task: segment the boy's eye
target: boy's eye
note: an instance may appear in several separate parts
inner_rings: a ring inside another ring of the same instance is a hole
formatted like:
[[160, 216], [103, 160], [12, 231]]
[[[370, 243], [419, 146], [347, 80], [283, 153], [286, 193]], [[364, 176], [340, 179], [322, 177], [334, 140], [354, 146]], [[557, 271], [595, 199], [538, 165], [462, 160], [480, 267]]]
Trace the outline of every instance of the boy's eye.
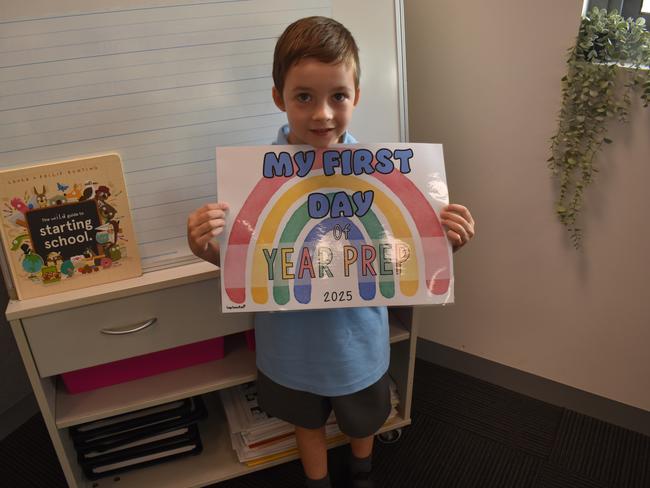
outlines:
[[344, 93], [337, 93], [332, 97], [338, 102], [342, 102], [346, 100], [348, 98], [346, 94]]
[[299, 93], [296, 97], [299, 102], [306, 102], [310, 101], [311, 98], [309, 94], [307, 93]]

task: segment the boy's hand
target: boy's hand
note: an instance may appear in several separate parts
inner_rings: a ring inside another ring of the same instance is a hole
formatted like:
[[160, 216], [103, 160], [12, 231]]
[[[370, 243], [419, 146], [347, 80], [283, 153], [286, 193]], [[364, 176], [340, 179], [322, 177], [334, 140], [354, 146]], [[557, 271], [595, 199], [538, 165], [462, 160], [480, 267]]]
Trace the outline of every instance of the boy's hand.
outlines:
[[450, 204], [442, 208], [440, 215], [442, 224], [447, 227], [447, 235], [452, 244], [453, 250], [455, 252], [467, 243], [475, 235], [475, 223], [471, 214], [467, 208], [458, 204]]
[[187, 233], [188, 243], [191, 250], [196, 256], [218, 266], [219, 264], [219, 244], [211, 240], [223, 232], [225, 225], [225, 216], [228, 209], [228, 204], [223, 202], [209, 203], [196, 210], [189, 215], [187, 223]]

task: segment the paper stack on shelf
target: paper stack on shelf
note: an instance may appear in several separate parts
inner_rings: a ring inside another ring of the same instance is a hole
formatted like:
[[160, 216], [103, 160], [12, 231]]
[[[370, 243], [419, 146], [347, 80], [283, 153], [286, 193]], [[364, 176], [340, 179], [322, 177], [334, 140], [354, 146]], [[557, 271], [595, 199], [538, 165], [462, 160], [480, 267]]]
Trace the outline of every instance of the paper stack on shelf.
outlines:
[[[259, 406], [257, 400], [257, 390], [255, 382], [249, 382], [232, 388], [221, 390], [220, 394], [231, 434], [231, 442], [239, 461], [249, 466], [262, 464], [295, 454], [297, 450], [293, 426], [285, 421], [269, 416]], [[344, 435], [339, 429], [333, 411], [326, 423], [326, 436], [328, 444], [334, 443], [344, 439]], [[399, 402], [396, 385], [391, 378], [391, 402], [392, 408], [386, 423], [391, 423], [397, 415], [396, 408]]]
[[201, 453], [202, 445], [197, 425], [197, 421], [205, 417], [207, 412], [200, 397], [189, 398], [73, 427], [69, 430], [77, 455], [78, 461], [87, 478], [92, 480], [140, 467], [163, 462], [187, 455]]

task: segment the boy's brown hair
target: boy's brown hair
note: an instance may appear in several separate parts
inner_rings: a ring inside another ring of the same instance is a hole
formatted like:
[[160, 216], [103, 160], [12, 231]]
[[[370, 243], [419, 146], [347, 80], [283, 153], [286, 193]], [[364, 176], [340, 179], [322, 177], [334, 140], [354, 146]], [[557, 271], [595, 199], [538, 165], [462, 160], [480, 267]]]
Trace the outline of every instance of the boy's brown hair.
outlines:
[[319, 16], [313, 16], [300, 19], [288, 26], [278, 40], [275, 47], [273, 65], [273, 77], [275, 88], [282, 94], [287, 73], [291, 67], [304, 58], [313, 58], [321, 62], [331, 64], [345, 63], [353, 66], [355, 82], [355, 87], [359, 88], [360, 70], [358, 47], [351, 33], [342, 24], [331, 18]]

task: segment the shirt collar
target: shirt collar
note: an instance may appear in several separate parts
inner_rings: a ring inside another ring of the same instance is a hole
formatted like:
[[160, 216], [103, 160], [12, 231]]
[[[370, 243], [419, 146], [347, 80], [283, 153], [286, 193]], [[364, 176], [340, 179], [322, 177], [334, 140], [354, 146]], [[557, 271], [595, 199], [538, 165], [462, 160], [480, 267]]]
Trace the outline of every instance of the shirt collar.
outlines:
[[[287, 123], [279, 129], [278, 134], [276, 140], [273, 144], [282, 145], [289, 145], [288, 139], [289, 131], [289, 127]], [[350, 133], [346, 131], [343, 135], [342, 144], [354, 144], [358, 142]]]

